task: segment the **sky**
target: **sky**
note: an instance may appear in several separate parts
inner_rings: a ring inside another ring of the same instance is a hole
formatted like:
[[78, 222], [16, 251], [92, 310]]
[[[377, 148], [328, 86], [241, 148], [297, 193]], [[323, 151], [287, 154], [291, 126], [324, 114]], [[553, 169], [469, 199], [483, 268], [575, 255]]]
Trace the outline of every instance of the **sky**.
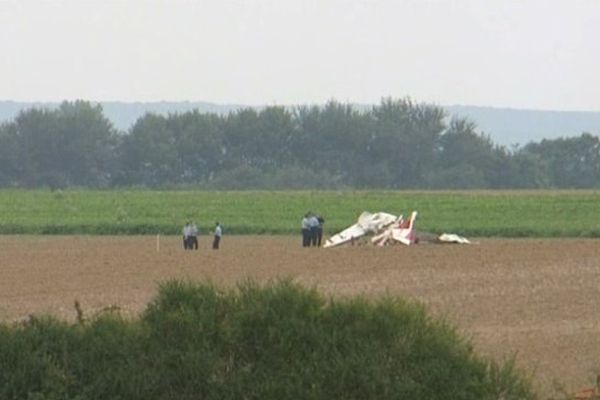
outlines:
[[342, 102], [373, 104], [388, 96], [441, 105], [470, 105], [528, 109], [600, 111], [600, 0], [238, 0], [158, 0], [0, 0], [0, 100], [29, 101], [57, 101], [82, 99], [92, 101], [204, 101], [222, 104], [257, 105], [322, 104], [332, 99]]

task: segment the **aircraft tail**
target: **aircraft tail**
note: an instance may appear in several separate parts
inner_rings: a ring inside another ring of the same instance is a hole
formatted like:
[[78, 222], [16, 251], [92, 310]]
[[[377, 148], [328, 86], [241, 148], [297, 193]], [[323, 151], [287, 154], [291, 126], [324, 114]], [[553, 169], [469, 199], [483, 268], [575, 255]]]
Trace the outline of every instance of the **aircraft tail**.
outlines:
[[415, 222], [418, 214], [417, 211], [413, 211], [411, 215], [410, 219], [401, 224], [399, 228], [393, 229], [392, 234], [392, 238], [397, 241], [406, 245], [412, 244], [416, 242], [416, 235], [414, 231]]

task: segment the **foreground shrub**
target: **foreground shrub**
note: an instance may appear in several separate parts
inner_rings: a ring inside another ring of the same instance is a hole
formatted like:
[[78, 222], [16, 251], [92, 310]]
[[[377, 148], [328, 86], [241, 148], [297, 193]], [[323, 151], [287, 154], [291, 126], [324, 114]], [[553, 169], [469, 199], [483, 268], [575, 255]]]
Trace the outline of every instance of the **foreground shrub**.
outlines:
[[248, 283], [239, 286], [237, 290], [224, 291], [207, 284], [172, 281], [162, 285], [158, 295], [139, 319], [127, 321], [116, 315], [106, 314], [87, 322], [69, 324], [49, 318], [35, 319], [16, 326], [0, 326], [0, 399], [382, 399], [533, 399], [534, 395], [528, 382], [521, 377], [511, 362], [501, 366], [476, 356], [470, 345], [445, 322], [429, 317], [421, 306], [391, 297], [374, 301], [358, 298], [347, 300], [326, 300], [314, 290], [308, 290], [286, 281], [264, 286]]

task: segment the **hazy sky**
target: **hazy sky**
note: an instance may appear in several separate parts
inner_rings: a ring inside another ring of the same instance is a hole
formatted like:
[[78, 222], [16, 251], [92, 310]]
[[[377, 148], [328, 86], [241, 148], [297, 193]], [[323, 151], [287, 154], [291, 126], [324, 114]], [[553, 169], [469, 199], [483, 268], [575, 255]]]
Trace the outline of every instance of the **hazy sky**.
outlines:
[[208, 0], [204, 1], [80, 0], [64, 1], [0, 0], [0, 100], [51, 101], [82, 99], [97, 101], [132, 101], [183, 100], [250, 105], [282, 105], [323, 103], [333, 98], [343, 102], [378, 103], [382, 97], [410, 97], [415, 101], [446, 105], [459, 104], [538, 109], [600, 111], [600, 0], [371, 0]]

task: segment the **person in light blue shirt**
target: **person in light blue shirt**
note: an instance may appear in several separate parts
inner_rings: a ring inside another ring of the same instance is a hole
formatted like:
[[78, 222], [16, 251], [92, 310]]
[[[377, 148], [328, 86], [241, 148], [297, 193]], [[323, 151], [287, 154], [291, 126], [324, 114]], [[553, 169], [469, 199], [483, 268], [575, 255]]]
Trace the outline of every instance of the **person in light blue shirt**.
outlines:
[[316, 248], [317, 244], [319, 223], [318, 219], [316, 215], [312, 213], [310, 213], [310, 215], [308, 219], [309, 229], [310, 245], [315, 246]]

